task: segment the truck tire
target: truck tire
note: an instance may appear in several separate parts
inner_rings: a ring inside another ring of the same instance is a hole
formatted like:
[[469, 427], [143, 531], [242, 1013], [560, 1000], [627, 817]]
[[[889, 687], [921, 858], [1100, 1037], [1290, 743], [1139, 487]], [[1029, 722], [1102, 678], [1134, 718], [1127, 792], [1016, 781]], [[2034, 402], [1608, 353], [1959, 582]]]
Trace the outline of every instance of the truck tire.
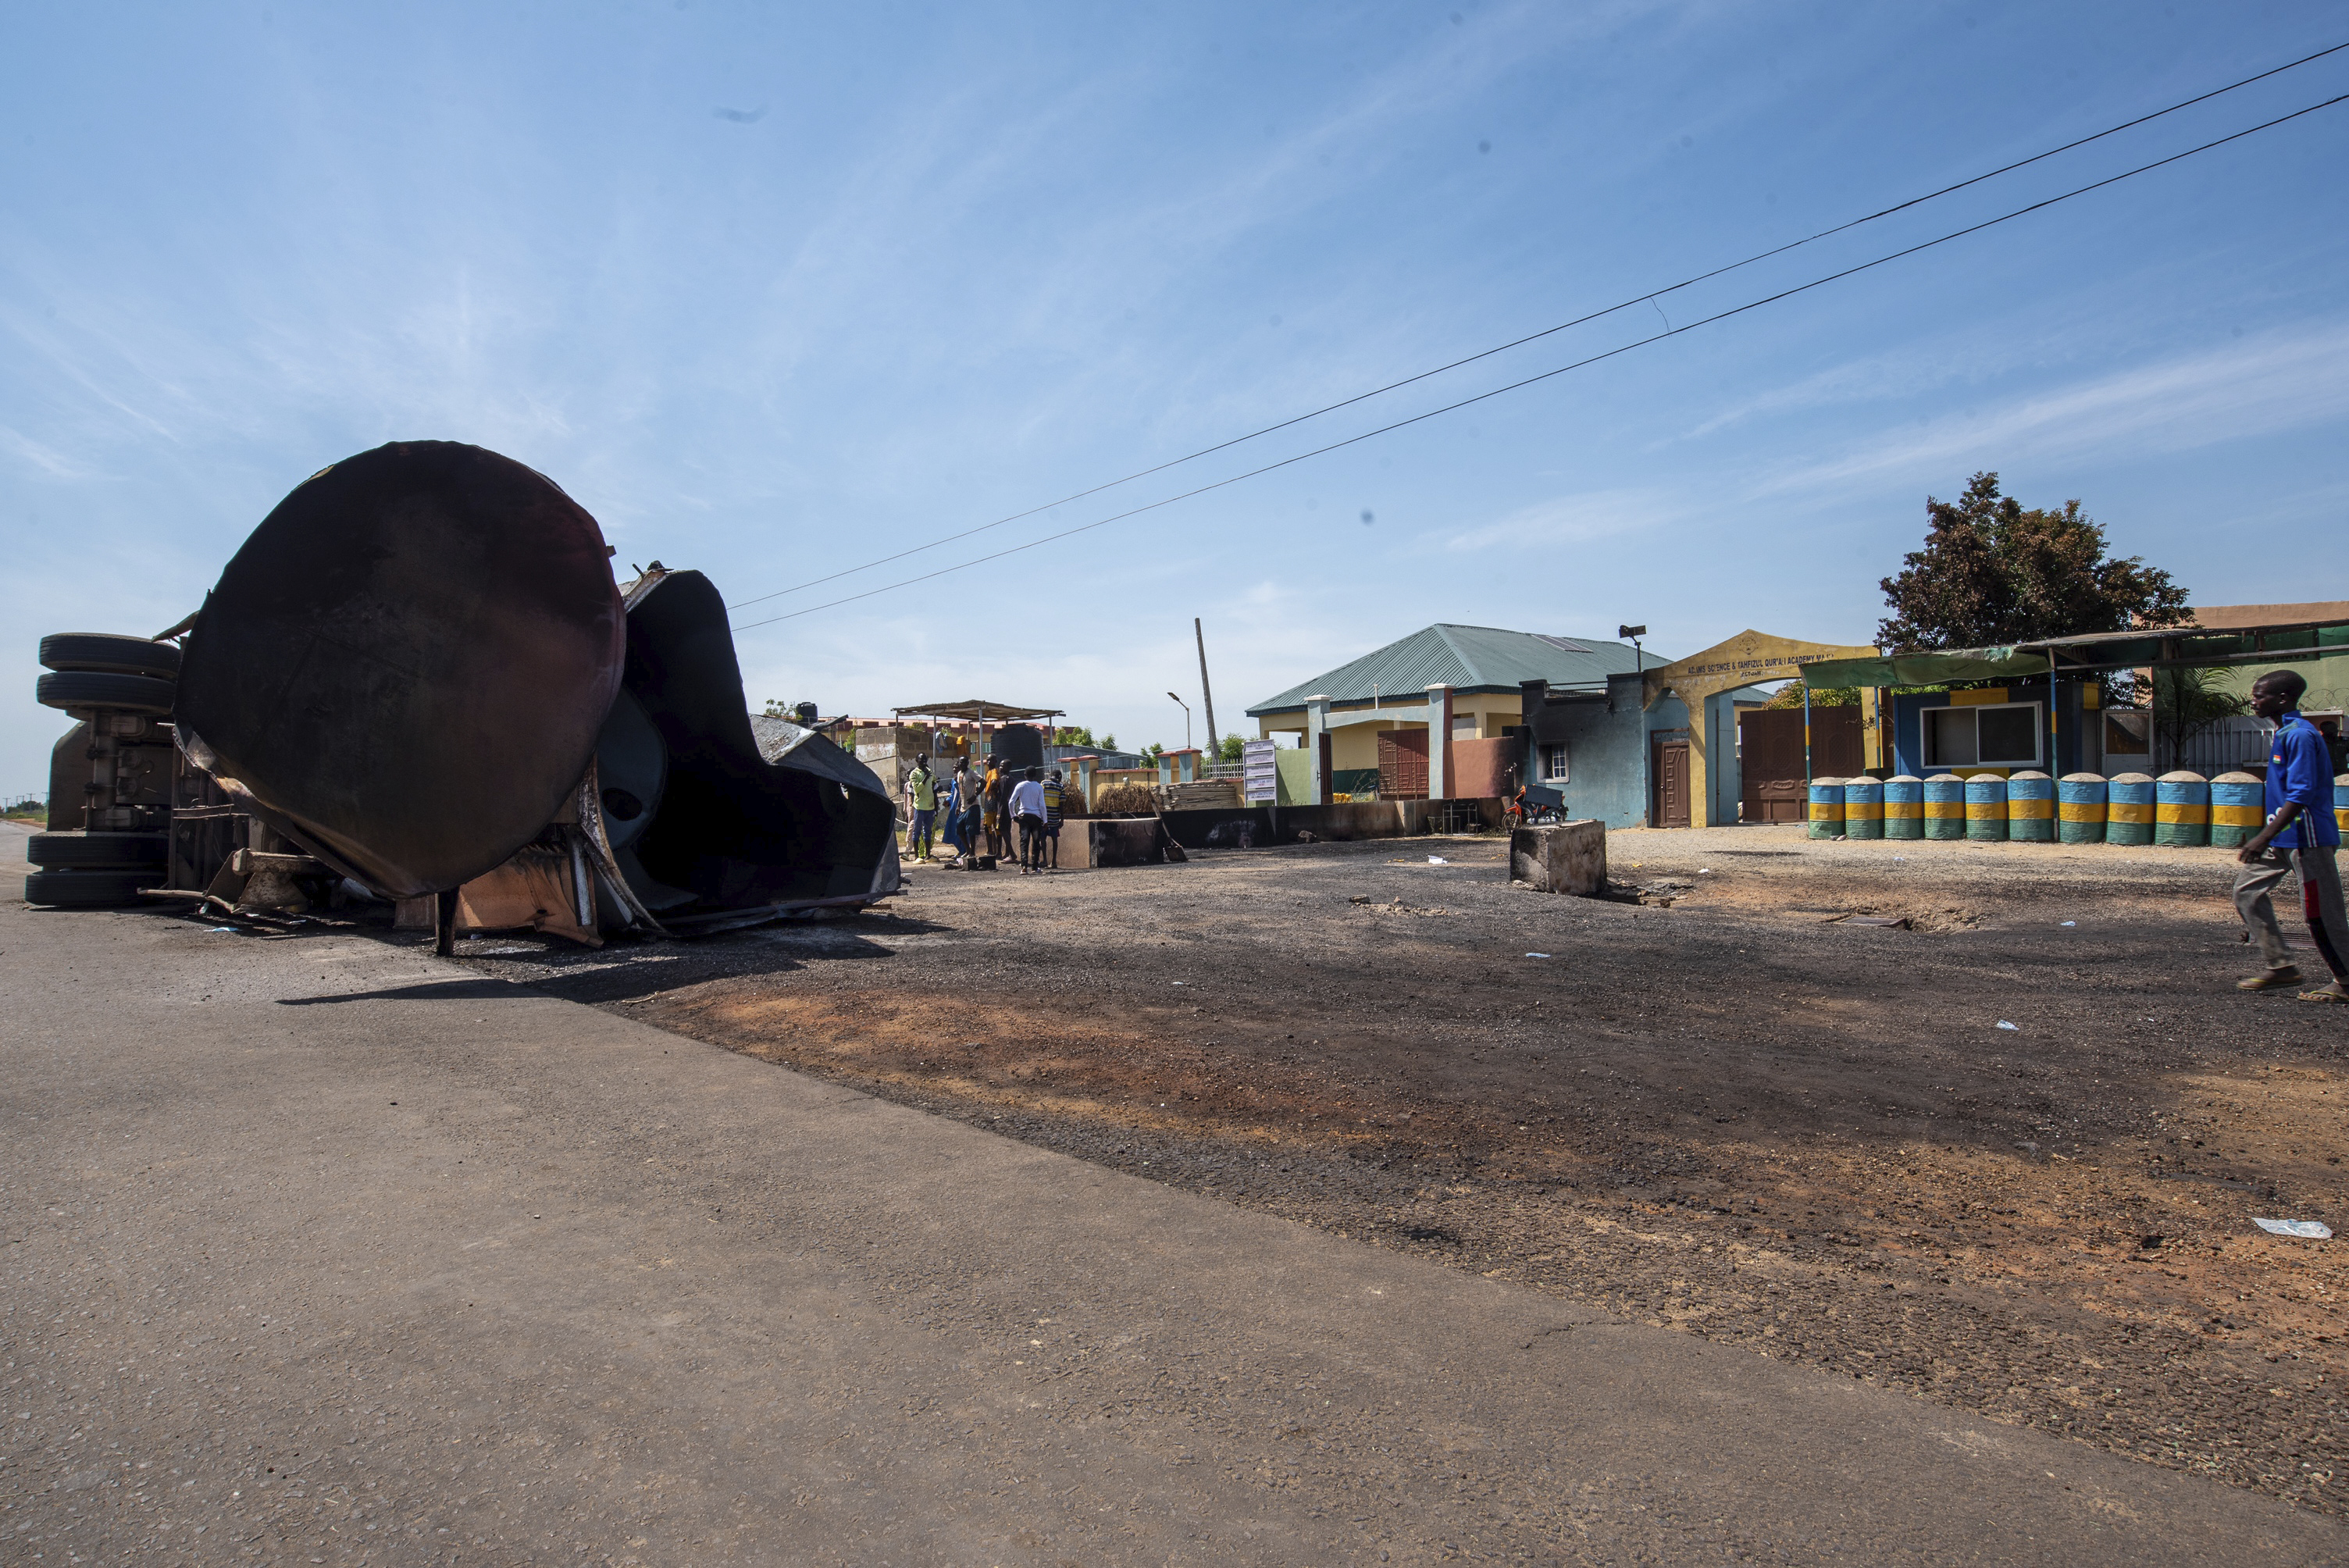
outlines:
[[52, 634], [40, 639], [38, 661], [49, 670], [124, 674], [175, 680], [181, 665], [181, 650], [175, 645], [116, 634]]
[[29, 903], [57, 907], [83, 908], [123, 906], [139, 903], [140, 887], [155, 885], [160, 879], [160, 869], [133, 871], [87, 869], [46, 870], [31, 873], [25, 881], [25, 898]]
[[27, 858], [35, 866], [52, 869], [114, 869], [160, 870], [168, 859], [168, 835], [158, 832], [98, 831], [88, 833], [42, 832], [32, 835], [27, 846]]
[[43, 705], [59, 708], [105, 708], [159, 715], [171, 713], [177, 690], [175, 681], [132, 674], [79, 671], [43, 674], [36, 682], [36, 699]]

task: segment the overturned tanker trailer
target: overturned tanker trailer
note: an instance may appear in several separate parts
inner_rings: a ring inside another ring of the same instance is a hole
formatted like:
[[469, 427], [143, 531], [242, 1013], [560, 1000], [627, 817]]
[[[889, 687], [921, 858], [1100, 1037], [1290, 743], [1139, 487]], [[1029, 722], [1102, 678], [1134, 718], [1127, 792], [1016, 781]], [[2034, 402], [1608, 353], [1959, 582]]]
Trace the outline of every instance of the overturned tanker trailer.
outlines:
[[445, 949], [458, 930], [533, 928], [592, 943], [617, 931], [689, 933], [872, 903], [898, 890], [893, 801], [873, 772], [813, 730], [782, 724], [762, 747], [752, 727], [722, 598], [701, 573], [652, 568], [622, 588], [595, 521], [546, 478], [501, 455], [454, 442], [398, 442], [316, 474], [280, 503], [237, 552], [188, 630], [172, 718], [181, 752], [223, 796], [326, 868], [400, 903], [404, 923], [434, 923]]

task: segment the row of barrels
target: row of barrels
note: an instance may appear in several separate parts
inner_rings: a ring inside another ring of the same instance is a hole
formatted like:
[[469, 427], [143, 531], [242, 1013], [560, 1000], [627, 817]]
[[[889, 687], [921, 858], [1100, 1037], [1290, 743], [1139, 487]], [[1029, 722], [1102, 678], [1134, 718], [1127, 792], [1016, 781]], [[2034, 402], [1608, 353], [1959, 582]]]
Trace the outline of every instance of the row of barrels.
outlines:
[[[1809, 836], [1816, 839], [1958, 840], [2239, 847], [2256, 834], [2264, 822], [2264, 784], [2254, 774], [2228, 771], [2212, 779], [2187, 769], [2162, 775], [2074, 773], [2055, 781], [2045, 773], [2025, 769], [2006, 778], [1985, 774], [1965, 779], [1946, 773], [1921, 779], [1904, 774], [1882, 781], [1870, 777], [1814, 780], [1808, 790]], [[2333, 781], [2335, 818], [2349, 834], [2349, 773]]]

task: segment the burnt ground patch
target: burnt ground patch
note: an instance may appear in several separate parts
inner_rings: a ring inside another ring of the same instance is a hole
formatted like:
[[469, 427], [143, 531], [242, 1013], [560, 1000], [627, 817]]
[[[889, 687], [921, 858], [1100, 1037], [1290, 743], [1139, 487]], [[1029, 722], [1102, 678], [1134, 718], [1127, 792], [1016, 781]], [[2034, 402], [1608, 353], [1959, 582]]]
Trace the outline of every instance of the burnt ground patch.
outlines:
[[[1611, 869], [1640, 903], [1556, 899], [1509, 887], [1497, 843], [1461, 839], [1195, 854], [1188, 864], [1030, 879], [920, 870], [893, 914], [593, 955], [517, 945], [471, 961], [672, 1029], [1088, 1159], [1497, 1277], [2339, 1512], [2344, 1274], [2337, 1245], [2267, 1237], [2254, 1214], [2349, 1222], [2340, 1163], [2349, 1012], [2231, 991], [2243, 967], [2222, 851], [1957, 844], [1810, 844], [1785, 829], [1616, 834]], [[1848, 915], [1907, 918], [1909, 927], [1850, 924]]]

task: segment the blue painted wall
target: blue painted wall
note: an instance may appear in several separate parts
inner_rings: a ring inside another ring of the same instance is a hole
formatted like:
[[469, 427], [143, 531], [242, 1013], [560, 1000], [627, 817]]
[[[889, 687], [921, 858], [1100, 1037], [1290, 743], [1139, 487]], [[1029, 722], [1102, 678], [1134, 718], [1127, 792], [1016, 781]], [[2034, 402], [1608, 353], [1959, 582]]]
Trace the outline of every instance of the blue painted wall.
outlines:
[[[1651, 727], [1639, 708], [1640, 684], [1637, 675], [1622, 675], [1609, 680], [1609, 701], [1569, 704], [1544, 710], [1540, 725], [1542, 741], [1561, 741], [1568, 747], [1569, 779], [1558, 787], [1569, 819], [1597, 819], [1610, 827], [1624, 828], [1643, 824], [1647, 810], [1648, 770], [1647, 738]], [[1659, 707], [1671, 709], [1672, 724], [1685, 725], [1685, 709], [1674, 701]]]

